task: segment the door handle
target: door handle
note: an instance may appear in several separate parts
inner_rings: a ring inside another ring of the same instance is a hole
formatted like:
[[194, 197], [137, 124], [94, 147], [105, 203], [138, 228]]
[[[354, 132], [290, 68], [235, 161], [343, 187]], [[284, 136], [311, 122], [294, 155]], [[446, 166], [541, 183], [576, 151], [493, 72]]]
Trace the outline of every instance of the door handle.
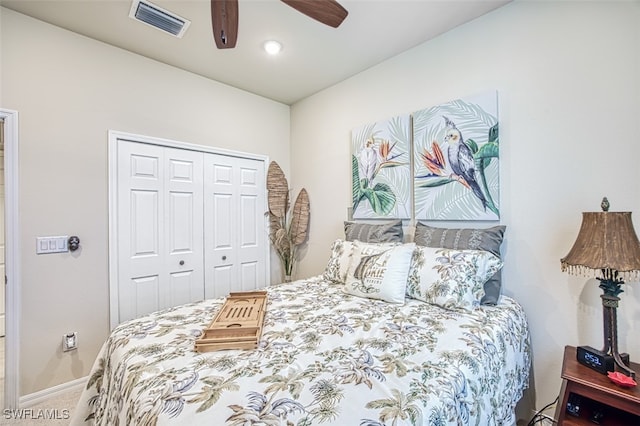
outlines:
[[184, 265], [185, 261], [184, 263], [184, 260], [180, 260], [179, 263], [179, 265], [182, 265], [180, 266]]
[[223, 261], [227, 259], [227, 256], [225, 255], [223, 255], [222, 258]]

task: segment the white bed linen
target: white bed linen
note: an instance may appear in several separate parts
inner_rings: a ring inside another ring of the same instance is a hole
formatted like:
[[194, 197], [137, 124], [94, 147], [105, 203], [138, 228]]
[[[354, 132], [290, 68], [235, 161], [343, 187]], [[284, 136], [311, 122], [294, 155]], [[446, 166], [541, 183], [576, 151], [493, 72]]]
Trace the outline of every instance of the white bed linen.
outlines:
[[460, 424], [500, 425], [513, 421], [514, 408], [528, 384], [531, 359], [529, 329], [522, 307], [511, 298], [502, 296], [497, 306], [483, 306], [471, 312], [446, 310], [411, 298], [401, 305], [344, 294], [342, 285], [314, 278], [269, 287], [264, 329], [258, 349], [198, 353], [194, 351], [194, 341], [211, 321], [224, 300], [218, 299], [194, 303], [151, 314], [119, 325], [105, 342], [96, 360], [72, 420], [71, 425], [245, 425], [254, 424], [277, 425], [377, 425], [410, 424], [419, 425]]

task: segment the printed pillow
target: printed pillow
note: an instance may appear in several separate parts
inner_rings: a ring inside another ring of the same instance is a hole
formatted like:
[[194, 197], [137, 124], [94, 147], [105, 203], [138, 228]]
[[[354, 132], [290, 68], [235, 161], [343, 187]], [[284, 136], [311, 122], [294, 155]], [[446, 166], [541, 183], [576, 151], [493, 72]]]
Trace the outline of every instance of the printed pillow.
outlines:
[[[415, 230], [414, 241], [418, 246], [422, 246], [438, 248], [483, 250], [491, 253], [501, 259], [500, 248], [506, 227], [502, 225], [483, 229], [460, 229], [438, 228], [429, 226], [418, 222]], [[484, 285], [485, 294], [481, 300], [481, 304], [488, 305], [493, 305], [497, 304], [501, 290], [501, 271], [497, 271]]]
[[[346, 279], [349, 268], [355, 247], [355, 241], [346, 241], [341, 239], [337, 239], [332, 244], [330, 258], [323, 274], [323, 278], [329, 281], [344, 284]], [[367, 254], [371, 254], [378, 253], [386, 249], [397, 245], [399, 243], [360, 243]]]
[[415, 245], [411, 244], [406, 244], [389, 247], [371, 247], [371, 244], [364, 244], [357, 241], [345, 285], [345, 292], [360, 297], [383, 300], [392, 303], [404, 304], [408, 274]]
[[329, 281], [344, 284], [349, 267], [352, 253], [354, 247], [354, 243], [349, 241], [345, 241], [341, 239], [336, 239], [331, 246], [331, 253], [330, 258], [323, 274], [323, 278]]
[[407, 296], [448, 309], [458, 309], [471, 310], [479, 306], [484, 292], [483, 284], [502, 267], [502, 261], [490, 252], [479, 250], [459, 250], [442, 248], [422, 247], [416, 247], [413, 253], [407, 286]]
[[402, 221], [400, 220], [391, 222], [374, 224], [368, 223], [359, 223], [347, 221], [344, 222], [345, 234], [345, 239], [348, 241], [353, 241], [357, 240], [363, 242], [373, 243], [390, 242], [394, 242], [403, 243], [403, 238]]

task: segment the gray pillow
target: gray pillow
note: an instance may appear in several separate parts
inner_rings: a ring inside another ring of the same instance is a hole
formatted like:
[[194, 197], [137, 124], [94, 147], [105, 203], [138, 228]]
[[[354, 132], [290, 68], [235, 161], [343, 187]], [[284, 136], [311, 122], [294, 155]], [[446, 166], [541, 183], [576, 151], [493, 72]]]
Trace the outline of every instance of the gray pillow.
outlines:
[[[500, 249], [506, 227], [502, 225], [483, 229], [462, 229], [440, 228], [433, 227], [417, 222], [416, 227], [414, 241], [417, 245], [435, 248], [464, 249], [485, 250], [501, 258]], [[481, 300], [481, 304], [488, 305], [496, 305], [501, 291], [501, 271], [497, 271], [484, 285], [485, 294]]]
[[345, 234], [345, 239], [348, 241], [353, 241], [357, 240], [363, 242], [371, 243], [390, 242], [403, 242], [403, 236], [402, 223], [401, 219], [396, 221], [376, 224], [366, 223], [359, 223], [347, 221], [344, 222]]

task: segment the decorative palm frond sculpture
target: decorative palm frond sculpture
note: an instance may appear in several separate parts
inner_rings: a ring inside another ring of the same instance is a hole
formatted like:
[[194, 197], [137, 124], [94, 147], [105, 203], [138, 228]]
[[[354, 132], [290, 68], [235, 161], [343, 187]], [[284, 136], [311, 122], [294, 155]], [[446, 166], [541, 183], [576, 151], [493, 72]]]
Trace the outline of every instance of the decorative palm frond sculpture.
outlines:
[[266, 182], [268, 193], [268, 202], [270, 226], [269, 237], [281, 261], [285, 281], [290, 281], [297, 255], [297, 248], [306, 240], [310, 215], [310, 207], [308, 194], [304, 187], [298, 194], [292, 210], [290, 210], [288, 183], [283, 171], [276, 162], [272, 160], [268, 169]]

